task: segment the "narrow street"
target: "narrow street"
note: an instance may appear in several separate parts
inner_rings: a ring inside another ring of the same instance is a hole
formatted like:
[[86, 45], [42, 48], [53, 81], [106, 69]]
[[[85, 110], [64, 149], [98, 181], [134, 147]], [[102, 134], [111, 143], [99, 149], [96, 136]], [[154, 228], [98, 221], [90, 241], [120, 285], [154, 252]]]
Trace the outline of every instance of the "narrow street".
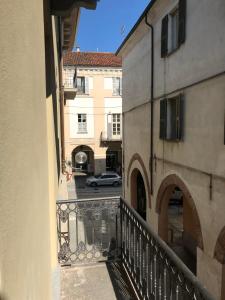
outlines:
[[122, 194], [122, 185], [117, 187], [111, 186], [103, 186], [91, 187], [86, 185], [86, 180], [88, 176], [78, 174], [80, 175], [75, 175], [69, 184], [68, 188], [69, 196], [70, 199], [80, 199], [97, 198], [102, 197], [121, 196]]

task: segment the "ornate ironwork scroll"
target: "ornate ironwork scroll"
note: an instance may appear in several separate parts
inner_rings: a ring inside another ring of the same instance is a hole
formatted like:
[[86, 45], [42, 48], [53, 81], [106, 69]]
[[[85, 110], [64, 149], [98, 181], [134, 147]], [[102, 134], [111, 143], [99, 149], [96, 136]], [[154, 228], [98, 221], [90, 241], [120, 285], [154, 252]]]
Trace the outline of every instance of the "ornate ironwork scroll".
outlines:
[[118, 257], [121, 248], [119, 244], [120, 238], [120, 230], [118, 230], [118, 225], [120, 225], [120, 217], [119, 208], [120, 198], [116, 198], [83, 200], [57, 201], [57, 226], [59, 247], [58, 258], [60, 263], [74, 264], [85, 263], [89, 263], [95, 261], [109, 260]]

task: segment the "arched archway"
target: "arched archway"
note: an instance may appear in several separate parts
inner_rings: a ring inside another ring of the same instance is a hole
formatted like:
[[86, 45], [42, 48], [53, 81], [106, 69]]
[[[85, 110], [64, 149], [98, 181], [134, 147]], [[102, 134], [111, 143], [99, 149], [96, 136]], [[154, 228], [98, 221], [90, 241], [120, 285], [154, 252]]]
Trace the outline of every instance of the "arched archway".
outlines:
[[[94, 153], [92, 149], [88, 146], [84, 145], [79, 145], [81, 146], [78, 146], [73, 150], [71, 154], [72, 156], [72, 163], [73, 171], [77, 171], [76, 170], [83, 172], [90, 173], [94, 173]], [[86, 154], [86, 157], [87, 159], [83, 161], [85, 162], [80, 162], [78, 158], [77, 154], [82, 153], [82, 152]]]
[[148, 196], [149, 202], [149, 208], [151, 208], [151, 195], [149, 182], [148, 177], [147, 171], [145, 167], [145, 165], [141, 157], [138, 153], [135, 153], [132, 157], [129, 163], [127, 171], [127, 188], [129, 185], [129, 181], [131, 176], [130, 172], [131, 174], [132, 167], [135, 162], [138, 162], [143, 172], [143, 176], [145, 180], [146, 186], [146, 191]]
[[158, 231], [161, 238], [171, 246], [171, 247], [184, 262], [194, 273], [196, 272], [197, 258], [197, 247], [203, 249], [203, 240], [199, 217], [197, 211], [194, 201], [189, 191], [183, 181], [175, 174], [171, 174], [164, 179], [160, 186], [157, 197], [156, 204], [156, 211], [159, 215], [158, 222]]
[[132, 207], [137, 211], [144, 220], [146, 220], [146, 210], [147, 206], [146, 195], [146, 191], [144, 181], [140, 171], [136, 168], [132, 171], [130, 179], [130, 187], [131, 203]]
[[225, 226], [224, 226], [220, 233], [216, 243], [215, 249], [214, 256], [221, 265], [222, 263], [222, 282], [221, 287], [222, 285], [221, 292], [221, 300], [225, 300]]

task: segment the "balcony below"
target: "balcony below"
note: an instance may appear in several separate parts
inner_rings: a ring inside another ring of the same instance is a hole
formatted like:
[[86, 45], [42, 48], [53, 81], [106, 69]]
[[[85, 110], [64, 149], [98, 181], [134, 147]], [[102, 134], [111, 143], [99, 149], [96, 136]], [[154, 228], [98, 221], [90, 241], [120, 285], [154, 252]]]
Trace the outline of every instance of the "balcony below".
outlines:
[[64, 99], [67, 100], [74, 100], [75, 97], [77, 93], [77, 88], [73, 85], [65, 85], [64, 88]]
[[72, 299], [94, 299], [92, 300], [99, 299], [115, 300], [118, 299], [135, 299], [136, 295], [134, 290], [131, 285], [128, 278], [124, 272], [123, 268], [119, 262], [103, 263], [89, 265], [68, 267], [63, 267], [61, 271], [61, 300]]
[[106, 132], [107, 131], [102, 131], [101, 134], [100, 138], [101, 142], [117, 141], [122, 141], [122, 135], [120, 134], [114, 135], [112, 131]]
[[208, 292], [194, 275], [168, 246], [126, 201], [118, 197], [109, 198], [57, 201], [57, 226], [59, 250], [58, 255], [59, 262], [62, 266], [61, 271], [62, 286], [61, 291], [61, 299], [125, 299], [141, 299], [148, 300], [152, 299], [201, 300], [214, 300]]

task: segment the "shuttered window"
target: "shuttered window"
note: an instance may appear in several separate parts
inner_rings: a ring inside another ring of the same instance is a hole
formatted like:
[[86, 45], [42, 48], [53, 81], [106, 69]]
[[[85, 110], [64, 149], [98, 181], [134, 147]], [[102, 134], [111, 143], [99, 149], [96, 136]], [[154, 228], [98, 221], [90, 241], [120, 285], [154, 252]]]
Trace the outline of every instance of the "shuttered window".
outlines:
[[161, 36], [161, 57], [165, 57], [169, 54], [175, 50], [182, 44], [185, 42], [186, 30], [186, 0], [179, 0], [179, 2], [178, 6], [174, 8], [171, 12], [162, 19]]
[[76, 83], [77, 91], [78, 94], [89, 94], [89, 78], [87, 77], [82, 77], [78, 76], [76, 79]]
[[113, 77], [113, 94], [114, 96], [118, 96], [122, 94], [122, 82], [120, 77]]
[[181, 140], [183, 137], [183, 99], [182, 95], [179, 95], [179, 96], [167, 99], [164, 99], [160, 101], [160, 139], [169, 140], [175, 140], [173, 141]]
[[87, 133], [87, 115], [85, 114], [78, 114], [78, 133]]

